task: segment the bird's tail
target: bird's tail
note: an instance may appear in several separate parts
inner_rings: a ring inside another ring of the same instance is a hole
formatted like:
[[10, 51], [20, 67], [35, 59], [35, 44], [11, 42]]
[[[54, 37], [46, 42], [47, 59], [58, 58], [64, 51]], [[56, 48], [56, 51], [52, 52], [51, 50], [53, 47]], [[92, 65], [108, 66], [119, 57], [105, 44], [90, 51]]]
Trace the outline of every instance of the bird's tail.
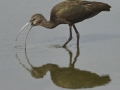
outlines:
[[105, 10], [103, 11], [110, 11], [111, 6], [107, 4], [105, 4]]
[[99, 2], [98, 5], [96, 1], [96, 5], [99, 7], [97, 8], [103, 11], [110, 11], [111, 6], [105, 3]]
[[85, 6], [87, 7], [85, 8], [89, 8], [87, 9], [91, 8], [91, 10], [98, 11], [110, 11], [111, 6], [105, 3], [99, 2], [91, 2]]

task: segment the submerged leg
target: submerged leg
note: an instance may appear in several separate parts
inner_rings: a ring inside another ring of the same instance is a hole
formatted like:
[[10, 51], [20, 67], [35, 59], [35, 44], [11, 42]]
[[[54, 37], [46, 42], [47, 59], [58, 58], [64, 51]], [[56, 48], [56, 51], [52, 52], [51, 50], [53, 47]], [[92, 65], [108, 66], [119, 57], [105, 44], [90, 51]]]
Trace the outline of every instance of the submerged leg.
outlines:
[[73, 27], [76, 33], [77, 39], [77, 46], [79, 46], [79, 39], [80, 35], [78, 31], [77, 30], [76, 26], [74, 24]]
[[64, 47], [69, 43], [72, 38], [72, 26], [69, 26], [69, 28], [70, 34], [68, 39], [64, 45], [62, 46]]

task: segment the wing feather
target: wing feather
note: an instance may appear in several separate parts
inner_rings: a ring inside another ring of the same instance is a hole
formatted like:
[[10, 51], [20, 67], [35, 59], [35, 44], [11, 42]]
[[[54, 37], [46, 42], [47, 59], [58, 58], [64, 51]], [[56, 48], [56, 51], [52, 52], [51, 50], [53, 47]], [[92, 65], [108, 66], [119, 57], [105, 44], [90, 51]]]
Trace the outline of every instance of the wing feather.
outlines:
[[60, 3], [53, 7], [52, 11], [51, 12], [51, 19], [59, 18], [62, 19], [66, 19], [64, 20], [72, 22], [77, 22], [81, 20], [79, 20], [80, 18], [78, 17], [82, 17], [82, 13], [86, 12], [85, 11], [85, 8], [83, 7], [83, 3], [79, 1], [73, 1], [75, 0], [71, 1], [73, 0], [69, 1], [65, 1]]
[[88, 18], [90, 18], [96, 15], [102, 11], [108, 11], [110, 10], [110, 6], [107, 4], [99, 2], [93, 2], [78, 0], [67, 0], [65, 1], [64, 1], [60, 3], [53, 7], [53, 9], [51, 11], [51, 15], [50, 19], [54, 21], [55, 20], [59, 21], [60, 19], [64, 19], [64, 20], [69, 22], [76, 23]]

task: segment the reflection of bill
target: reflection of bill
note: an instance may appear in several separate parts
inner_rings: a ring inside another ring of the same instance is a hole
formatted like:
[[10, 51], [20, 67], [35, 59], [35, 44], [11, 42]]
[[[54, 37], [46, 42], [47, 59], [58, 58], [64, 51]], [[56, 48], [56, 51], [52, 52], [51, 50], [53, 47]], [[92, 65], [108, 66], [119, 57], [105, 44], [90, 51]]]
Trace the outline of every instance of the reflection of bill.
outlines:
[[65, 48], [68, 53], [69, 53], [70, 61], [69, 67], [59, 67], [58, 65], [49, 63], [50, 64], [46, 64], [40, 67], [35, 67], [31, 65], [28, 58], [26, 53], [25, 52], [26, 58], [28, 61], [28, 62], [32, 68], [31, 70], [25, 67], [25, 65], [21, 63], [19, 58], [18, 57], [16, 53], [16, 58], [18, 59], [20, 63], [25, 69], [29, 71], [34, 78], [42, 78], [46, 75], [47, 71], [50, 71], [51, 78], [54, 84], [60, 87], [72, 89], [83, 88], [91, 88], [97, 86], [101, 86], [106, 84], [110, 82], [111, 81], [109, 76], [108, 75], [102, 76], [100, 76], [95, 73], [93, 73], [89, 71], [82, 70], [75, 68], [74, 67], [75, 64], [80, 53], [79, 51], [79, 47], [77, 47], [77, 50], [76, 55], [73, 62], [72, 61], [72, 55], [73, 55], [71, 51], [67, 48]]

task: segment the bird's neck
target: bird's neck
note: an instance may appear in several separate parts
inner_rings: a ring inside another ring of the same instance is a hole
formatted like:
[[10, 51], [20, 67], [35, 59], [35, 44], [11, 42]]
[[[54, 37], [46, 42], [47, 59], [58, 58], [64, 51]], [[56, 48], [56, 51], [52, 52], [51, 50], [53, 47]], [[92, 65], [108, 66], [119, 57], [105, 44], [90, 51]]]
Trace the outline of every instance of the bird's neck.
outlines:
[[51, 28], [55, 28], [58, 24], [57, 24], [52, 21], [47, 21], [45, 18], [40, 25], [46, 28], [53, 29]]

